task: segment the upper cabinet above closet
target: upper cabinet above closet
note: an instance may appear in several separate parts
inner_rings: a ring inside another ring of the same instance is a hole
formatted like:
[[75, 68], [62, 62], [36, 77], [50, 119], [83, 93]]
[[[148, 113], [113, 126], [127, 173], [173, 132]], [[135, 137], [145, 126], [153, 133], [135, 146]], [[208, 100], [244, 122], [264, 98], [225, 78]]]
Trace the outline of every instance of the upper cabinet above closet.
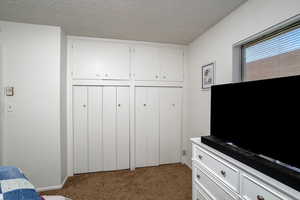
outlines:
[[184, 54], [183, 48], [168, 47], [164, 47], [160, 49], [160, 67], [161, 65], [160, 72], [160, 78], [164, 81], [183, 81], [183, 78]]
[[140, 45], [133, 48], [133, 53], [132, 60], [135, 80], [144, 81], [183, 81], [183, 75], [184, 61], [183, 63], [184, 52], [182, 47], [164, 46], [165, 47], [157, 46], [144, 46]]
[[184, 61], [184, 50], [183, 46], [160, 44], [150, 44], [129, 41], [125, 42], [86, 38], [74, 38], [69, 39], [70, 47], [70, 61], [73, 79], [87, 80], [89, 79], [100, 80], [128, 80], [133, 79], [139, 81], [160, 81], [179, 82], [183, 81]]
[[78, 79], [93, 79], [124, 80], [128, 80], [130, 77], [130, 47], [124, 44], [111, 42], [106, 42], [98, 40], [86, 39], [78, 39], [72, 41], [71, 48], [71, 60], [73, 72], [73, 78]]

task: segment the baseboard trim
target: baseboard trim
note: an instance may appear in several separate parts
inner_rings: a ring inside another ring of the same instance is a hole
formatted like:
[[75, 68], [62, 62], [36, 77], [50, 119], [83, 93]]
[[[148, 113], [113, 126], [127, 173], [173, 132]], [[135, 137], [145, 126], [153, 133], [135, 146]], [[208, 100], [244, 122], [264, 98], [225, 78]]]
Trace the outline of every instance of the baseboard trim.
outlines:
[[42, 192], [46, 191], [55, 190], [62, 189], [64, 186], [69, 177], [67, 176], [66, 176], [63, 181], [62, 184], [58, 185], [45, 187], [41, 187], [36, 189], [38, 192]]
[[191, 169], [192, 169], [192, 167], [190, 163], [185, 161], [185, 162], [182, 163], [187, 166]]

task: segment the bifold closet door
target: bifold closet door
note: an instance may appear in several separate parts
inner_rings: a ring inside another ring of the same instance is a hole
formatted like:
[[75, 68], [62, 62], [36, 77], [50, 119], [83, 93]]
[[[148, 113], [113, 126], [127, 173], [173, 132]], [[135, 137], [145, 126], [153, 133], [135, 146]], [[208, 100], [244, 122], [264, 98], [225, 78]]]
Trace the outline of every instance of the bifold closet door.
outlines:
[[180, 162], [181, 138], [181, 133], [182, 113], [181, 115], [182, 107], [182, 88], [161, 88], [160, 91], [160, 132], [160, 164], [176, 163]]
[[117, 168], [118, 170], [123, 169], [128, 169], [129, 167], [129, 161], [130, 155], [129, 157], [130, 141], [130, 126], [129, 128], [130, 120], [129, 122], [130, 116], [130, 110], [129, 87], [118, 87], [117, 90], [117, 117], [116, 121], [117, 145]]
[[117, 168], [117, 161], [116, 157], [117, 153], [116, 128], [116, 110], [117, 112], [116, 104], [117, 96], [116, 87], [105, 86], [104, 88], [103, 86], [103, 153], [104, 171], [109, 171], [118, 169]]
[[75, 86], [77, 87], [73, 87], [73, 134], [74, 144], [73, 142], [74, 148], [74, 173], [76, 174], [81, 173], [85, 173], [89, 171], [88, 166], [88, 144], [87, 129], [88, 131], [87, 122], [88, 118], [87, 103], [87, 87]]
[[103, 165], [102, 136], [102, 87], [88, 87], [88, 153], [88, 157], [89, 161], [88, 162], [89, 172], [92, 172], [103, 171]]
[[136, 118], [135, 125], [136, 123], [135, 131], [135, 135], [136, 141], [135, 145], [136, 163], [136, 167], [155, 166], [159, 164], [159, 95], [159, 89], [152, 87], [136, 87], [136, 103], [135, 101]]

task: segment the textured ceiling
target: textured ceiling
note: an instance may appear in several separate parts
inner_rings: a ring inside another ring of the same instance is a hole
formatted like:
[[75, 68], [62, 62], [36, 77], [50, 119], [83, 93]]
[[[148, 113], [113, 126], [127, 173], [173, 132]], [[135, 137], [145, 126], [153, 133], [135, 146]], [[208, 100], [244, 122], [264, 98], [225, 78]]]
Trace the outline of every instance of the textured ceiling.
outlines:
[[187, 44], [194, 40], [195, 38], [228, 14], [246, 0], [0, 0], [0, 20], [5, 20], [29, 23], [61, 26], [68, 35], [72, 35], [109, 38], [173, 43], [178, 44]]

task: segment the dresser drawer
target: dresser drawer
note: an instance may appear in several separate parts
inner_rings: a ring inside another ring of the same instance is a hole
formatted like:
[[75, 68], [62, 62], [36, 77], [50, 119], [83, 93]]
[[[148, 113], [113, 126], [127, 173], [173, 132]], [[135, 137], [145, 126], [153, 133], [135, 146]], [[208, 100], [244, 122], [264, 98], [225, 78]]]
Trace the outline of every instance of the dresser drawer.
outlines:
[[198, 161], [201, 165], [202, 165], [209, 171], [210, 171], [222, 181], [226, 184], [236, 192], [239, 193], [239, 170], [227, 162], [211, 154], [204, 150], [203, 150], [196, 146], [194, 146], [194, 160]]
[[247, 174], [242, 173], [241, 178], [241, 196], [246, 200], [289, 200], [291, 199], [282, 194], [277, 191], [273, 187], [263, 183], [255, 178]]
[[198, 184], [194, 182], [193, 185], [193, 200], [209, 200], [211, 199], [207, 198], [203, 191], [198, 185]]
[[194, 165], [193, 169], [194, 171], [193, 178], [194, 182], [198, 184], [201, 190], [198, 190], [203, 197], [208, 197], [209, 200], [237, 200], [238, 198], [236, 197], [224, 188], [224, 185], [223, 187], [216, 183], [214, 179], [207, 174], [204, 170], [199, 167], [195, 165]]

